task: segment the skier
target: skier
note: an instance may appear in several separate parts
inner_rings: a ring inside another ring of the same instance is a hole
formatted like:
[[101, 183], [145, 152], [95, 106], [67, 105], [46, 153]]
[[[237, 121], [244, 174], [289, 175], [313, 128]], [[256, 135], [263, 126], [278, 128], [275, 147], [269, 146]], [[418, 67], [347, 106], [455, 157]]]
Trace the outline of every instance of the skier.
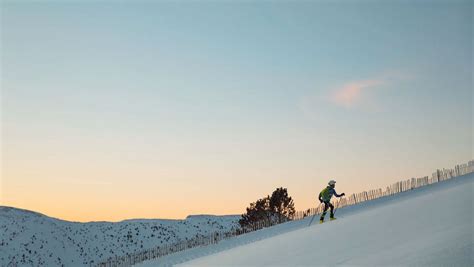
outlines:
[[330, 208], [330, 220], [335, 220], [334, 215], [334, 207], [330, 202], [331, 199], [333, 195], [337, 197], [340, 197], [345, 196], [345, 193], [338, 195], [335, 190], [335, 185], [336, 181], [332, 180], [328, 182], [328, 186], [321, 191], [318, 198], [321, 203], [324, 203], [324, 210], [320, 218], [320, 223], [324, 223], [324, 218], [327, 212], [328, 208]]

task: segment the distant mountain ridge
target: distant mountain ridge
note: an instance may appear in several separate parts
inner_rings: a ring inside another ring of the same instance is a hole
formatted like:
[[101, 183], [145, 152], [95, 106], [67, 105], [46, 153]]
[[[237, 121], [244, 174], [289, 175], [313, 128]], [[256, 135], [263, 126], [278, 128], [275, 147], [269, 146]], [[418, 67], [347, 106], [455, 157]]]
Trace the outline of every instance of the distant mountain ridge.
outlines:
[[119, 222], [89, 222], [85, 223], [65, 221], [47, 216], [37, 212], [5, 206], [0, 206], [0, 262], [0, 266], [88, 266], [104, 260], [110, 257], [119, 256], [191, 238], [197, 236], [205, 236], [213, 231], [228, 231], [238, 226], [239, 215], [227, 215], [223, 216], [207, 215], [190, 215], [184, 220], [150, 219], [132, 219]]

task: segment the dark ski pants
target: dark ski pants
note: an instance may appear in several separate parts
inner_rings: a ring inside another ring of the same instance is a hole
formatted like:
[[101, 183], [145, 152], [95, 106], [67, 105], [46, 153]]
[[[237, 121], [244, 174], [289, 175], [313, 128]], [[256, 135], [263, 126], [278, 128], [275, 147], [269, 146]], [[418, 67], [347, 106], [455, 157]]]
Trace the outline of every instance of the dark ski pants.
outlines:
[[330, 208], [330, 218], [333, 218], [334, 216], [334, 206], [329, 202], [325, 202], [323, 203], [324, 205], [324, 210], [320, 218], [320, 220], [324, 220], [324, 218], [326, 214], [328, 209]]

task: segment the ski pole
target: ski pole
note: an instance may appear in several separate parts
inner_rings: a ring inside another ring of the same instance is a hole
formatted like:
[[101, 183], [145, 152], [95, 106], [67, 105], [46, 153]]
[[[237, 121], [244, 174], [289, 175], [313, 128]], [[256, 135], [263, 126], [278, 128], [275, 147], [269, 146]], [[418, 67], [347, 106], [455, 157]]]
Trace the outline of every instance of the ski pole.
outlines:
[[340, 204], [340, 202], [341, 202], [343, 198], [342, 198], [338, 201], [337, 205], [334, 210], [334, 216], [336, 212], [336, 211], [338, 208]]
[[[314, 217], [315, 217], [317, 213], [315, 211], [315, 213], [312, 217], [308, 226], [309, 227], [314, 219]], [[322, 203], [321, 202], [318, 206], [316, 211], [320, 209], [318, 208], [320, 207]]]

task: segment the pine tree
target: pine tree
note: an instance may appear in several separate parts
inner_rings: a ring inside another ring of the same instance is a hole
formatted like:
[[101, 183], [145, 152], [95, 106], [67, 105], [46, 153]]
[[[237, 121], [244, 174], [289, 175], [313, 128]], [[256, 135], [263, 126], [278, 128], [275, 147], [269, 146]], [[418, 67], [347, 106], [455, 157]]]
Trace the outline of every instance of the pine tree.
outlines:
[[295, 209], [293, 199], [289, 196], [286, 188], [279, 187], [272, 194], [270, 198], [269, 205], [271, 212], [276, 215], [278, 219], [278, 223], [281, 223], [285, 221], [291, 220], [295, 213]]
[[295, 213], [294, 203], [292, 198], [288, 194], [287, 189], [280, 187], [275, 190], [271, 195], [258, 200], [250, 204], [249, 208], [246, 208], [246, 212], [239, 221], [240, 227], [250, 227], [258, 222], [265, 221], [271, 224], [277, 223], [281, 223], [292, 219]]
[[271, 216], [270, 208], [269, 205], [270, 201], [270, 197], [268, 195], [267, 197], [260, 199], [255, 202], [250, 204], [250, 207], [246, 208], [246, 214], [243, 214], [241, 219], [239, 220], [239, 224], [243, 227], [245, 227], [252, 226], [254, 223], [265, 220], [269, 220]]

